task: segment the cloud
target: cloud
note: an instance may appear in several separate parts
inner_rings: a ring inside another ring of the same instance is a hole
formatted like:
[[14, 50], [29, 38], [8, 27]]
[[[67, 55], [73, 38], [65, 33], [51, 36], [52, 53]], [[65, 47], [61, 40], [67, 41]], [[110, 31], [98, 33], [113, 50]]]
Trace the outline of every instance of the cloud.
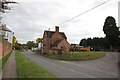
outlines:
[[70, 43], [79, 43], [80, 41], [80, 39], [90, 37], [103, 37], [105, 36], [102, 30], [105, 19], [107, 16], [111, 16], [115, 17], [116, 21], [118, 20], [117, 5], [118, 0], [111, 0], [107, 3], [85, 14], [70, 21], [60, 25], [58, 24], [77, 15], [84, 12], [85, 11], [105, 1], [105, 0], [64, 0], [23, 0], [14, 0], [20, 3], [17, 5], [12, 5], [12, 10], [8, 13], [3, 15], [4, 17], [2, 21], [8, 25], [14, 32], [19, 42], [25, 43], [29, 40], [34, 40], [38, 37], [42, 37], [43, 35], [44, 30], [48, 30], [48, 28], [51, 28], [52, 31], [54, 31], [54, 26], [59, 25], [60, 27], [60, 31], [65, 33]]

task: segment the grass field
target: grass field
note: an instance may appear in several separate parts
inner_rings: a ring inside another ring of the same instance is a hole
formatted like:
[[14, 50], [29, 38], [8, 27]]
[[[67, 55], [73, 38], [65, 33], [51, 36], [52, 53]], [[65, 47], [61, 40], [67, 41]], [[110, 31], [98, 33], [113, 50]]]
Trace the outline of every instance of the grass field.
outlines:
[[105, 54], [102, 52], [71, 52], [69, 53], [60, 55], [56, 54], [47, 54], [43, 55], [43, 56], [53, 59], [60, 60], [73, 61], [83, 61], [87, 60], [96, 59], [104, 56]]
[[31, 61], [21, 54], [20, 53], [19, 51], [16, 51], [16, 61], [17, 73], [17, 77], [20, 78], [57, 78], [55, 76], [48, 72], [44, 69], [35, 63]]

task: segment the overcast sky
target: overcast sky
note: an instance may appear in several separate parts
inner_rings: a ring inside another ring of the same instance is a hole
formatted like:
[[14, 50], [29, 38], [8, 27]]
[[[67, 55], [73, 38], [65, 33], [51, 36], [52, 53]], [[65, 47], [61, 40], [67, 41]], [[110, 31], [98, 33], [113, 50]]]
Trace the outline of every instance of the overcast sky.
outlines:
[[91, 11], [72, 20], [63, 24], [60, 24], [60, 23], [69, 19], [86, 11], [106, 1], [107, 0], [13, 0], [16, 1], [20, 4], [15, 5], [11, 5], [12, 9], [12, 10], [5, 14], [3, 14], [3, 17], [2, 22], [6, 23], [10, 29], [14, 32], [16, 37], [19, 42], [25, 43], [29, 40], [31, 40], [35, 41], [36, 38], [41, 37], [39, 38], [43, 37], [43, 34], [44, 30], [48, 30], [50, 28], [51, 32], [55, 30], [55, 26], [59, 26], [60, 28], [60, 32], [64, 32], [66, 35], [69, 43], [75, 43], [79, 44], [80, 40], [84, 38], [95, 37], [105, 37], [105, 36], [102, 30], [103, 28], [104, 22], [107, 16], [113, 16], [116, 20], [118, 26], [118, 4], [119, 0], [111, 0], [106, 3], [103, 5]]

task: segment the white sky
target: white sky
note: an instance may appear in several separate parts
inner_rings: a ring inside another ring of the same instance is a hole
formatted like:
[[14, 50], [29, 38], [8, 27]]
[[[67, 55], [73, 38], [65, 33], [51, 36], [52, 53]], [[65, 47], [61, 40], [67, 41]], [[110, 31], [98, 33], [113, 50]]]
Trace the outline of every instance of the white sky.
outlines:
[[13, 0], [16, 1], [20, 4], [16, 5], [11, 5], [12, 9], [12, 10], [5, 14], [3, 16], [2, 22], [6, 23], [9, 27], [15, 34], [16, 37], [19, 42], [25, 43], [29, 40], [31, 40], [35, 41], [35, 39], [39, 37], [43, 37], [43, 34], [44, 30], [48, 30], [50, 28], [51, 31], [54, 31], [56, 25], [60, 27], [60, 32], [65, 32], [66, 35], [69, 43], [75, 43], [79, 44], [80, 40], [84, 38], [95, 37], [105, 37], [105, 36], [102, 30], [106, 17], [111, 16], [113, 16], [116, 20], [117, 26], [118, 24], [118, 4], [119, 0], [111, 0], [103, 5], [87, 13], [68, 22], [60, 25], [59, 24], [64, 21], [73, 17], [90, 9], [106, 1], [107, 0]]

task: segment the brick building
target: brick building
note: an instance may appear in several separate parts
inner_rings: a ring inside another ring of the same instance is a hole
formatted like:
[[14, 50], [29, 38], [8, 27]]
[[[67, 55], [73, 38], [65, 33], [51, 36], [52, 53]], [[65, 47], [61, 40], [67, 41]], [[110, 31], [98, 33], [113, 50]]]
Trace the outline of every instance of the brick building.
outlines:
[[65, 36], [64, 32], [59, 32], [59, 28], [57, 25], [55, 28], [55, 31], [47, 31], [45, 30], [43, 35], [42, 46], [43, 44], [42, 49], [44, 53], [51, 53], [58, 54], [59, 53], [60, 54], [69, 52], [69, 50], [71, 47], [72, 46], [68, 43], [66, 35]]

